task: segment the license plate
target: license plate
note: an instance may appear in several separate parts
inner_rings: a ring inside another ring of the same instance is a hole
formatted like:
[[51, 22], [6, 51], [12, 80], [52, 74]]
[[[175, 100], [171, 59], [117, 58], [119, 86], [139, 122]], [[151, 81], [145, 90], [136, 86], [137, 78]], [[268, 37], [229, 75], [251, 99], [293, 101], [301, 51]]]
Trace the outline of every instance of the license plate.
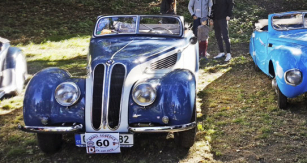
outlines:
[[[132, 147], [134, 143], [134, 139], [133, 134], [124, 134], [120, 133], [119, 135], [119, 139], [120, 147]], [[86, 145], [85, 134], [75, 134], [75, 142], [76, 146], [81, 147], [86, 147]], [[94, 134], [93, 132], [92, 134]], [[97, 134], [96, 132], [95, 134]]]

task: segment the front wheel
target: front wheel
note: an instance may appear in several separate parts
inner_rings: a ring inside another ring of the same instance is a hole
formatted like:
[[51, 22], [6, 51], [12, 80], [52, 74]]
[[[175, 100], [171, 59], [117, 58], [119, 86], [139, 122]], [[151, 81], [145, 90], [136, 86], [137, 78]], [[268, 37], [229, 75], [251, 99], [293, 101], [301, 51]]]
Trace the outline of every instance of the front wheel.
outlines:
[[[179, 133], [179, 142], [181, 146], [185, 148], [189, 148], [193, 146], [194, 143], [196, 138], [197, 128], [196, 126], [195, 128], [188, 130], [180, 132]], [[196, 104], [195, 103], [193, 111], [193, 115], [191, 119], [191, 122], [197, 122]]]
[[62, 143], [62, 134], [51, 134], [41, 133], [37, 133], [37, 139], [39, 148], [45, 153], [50, 154], [57, 152], [61, 147]]
[[277, 86], [276, 90], [277, 94], [277, 98], [278, 106], [280, 109], [286, 109], [287, 105], [287, 98], [280, 90], [278, 86]]

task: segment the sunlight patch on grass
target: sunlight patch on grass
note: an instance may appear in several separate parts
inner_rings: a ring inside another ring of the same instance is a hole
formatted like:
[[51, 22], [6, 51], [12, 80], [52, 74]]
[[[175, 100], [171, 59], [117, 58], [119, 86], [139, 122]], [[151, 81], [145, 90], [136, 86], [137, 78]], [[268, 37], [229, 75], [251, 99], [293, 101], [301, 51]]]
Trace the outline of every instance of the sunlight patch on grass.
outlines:
[[47, 60], [51, 61], [69, 59], [74, 58], [78, 56], [82, 56], [87, 55], [88, 51], [90, 37], [75, 37], [70, 39], [64, 40], [58, 42], [48, 41], [44, 43], [38, 44], [31, 43], [25, 46], [19, 45], [18, 45], [23, 51], [26, 56], [28, 61], [43, 60]]

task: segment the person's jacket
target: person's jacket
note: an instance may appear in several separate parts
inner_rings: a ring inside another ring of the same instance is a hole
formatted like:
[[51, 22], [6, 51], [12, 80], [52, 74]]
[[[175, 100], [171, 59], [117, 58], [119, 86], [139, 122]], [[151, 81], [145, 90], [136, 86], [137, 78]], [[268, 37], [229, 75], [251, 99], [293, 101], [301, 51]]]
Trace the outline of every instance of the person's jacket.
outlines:
[[228, 16], [230, 17], [232, 16], [232, 12], [234, 5], [234, 0], [213, 0], [212, 12], [211, 13], [210, 18], [215, 20], [224, 19]]
[[210, 27], [206, 25], [202, 25], [198, 26], [197, 34], [197, 38], [199, 42], [204, 41], [206, 41], [209, 37], [209, 33], [212, 27]]
[[191, 16], [195, 16], [194, 15], [199, 18], [208, 17], [211, 11], [212, 4], [212, 0], [190, 0], [189, 2], [188, 9], [191, 15]]

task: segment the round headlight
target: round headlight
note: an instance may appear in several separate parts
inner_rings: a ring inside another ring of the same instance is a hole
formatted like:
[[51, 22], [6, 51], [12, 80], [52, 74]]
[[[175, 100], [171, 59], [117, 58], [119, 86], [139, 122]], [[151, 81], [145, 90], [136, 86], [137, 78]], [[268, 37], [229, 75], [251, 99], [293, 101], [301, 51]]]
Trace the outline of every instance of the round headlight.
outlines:
[[290, 70], [286, 72], [285, 73], [285, 79], [287, 84], [296, 86], [297, 85], [301, 83], [302, 79], [302, 75], [300, 71], [296, 69], [291, 69], [293, 70]]
[[61, 105], [66, 106], [70, 106], [76, 103], [79, 98], [81, 93], [79, 88], [75, 83], [71, 82], [64, 82], [60, 84], [59, 84], [55, 91], [55, 98], [57, 102]]
[[143, 83], [138, 83], [138, 84], [134, 86], [132, 93], [132, 97], [135, 103], [136, 102], [138, 105], [143, 106], [147, 106], [151, 104], [155, 101], [156, 97], [156, 90], [154, 86], [151, 83], [147, 82], [141, 82]]

